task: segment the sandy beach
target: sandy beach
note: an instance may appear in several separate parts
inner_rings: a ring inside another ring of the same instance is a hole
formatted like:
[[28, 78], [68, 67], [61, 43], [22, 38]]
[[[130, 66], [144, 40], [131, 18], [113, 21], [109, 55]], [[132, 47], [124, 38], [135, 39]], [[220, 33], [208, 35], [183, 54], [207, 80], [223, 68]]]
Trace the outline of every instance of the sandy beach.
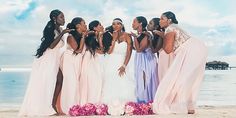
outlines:
[[[191, 115], [181, 114], [160, 115], [154, 115], [136, 116], [86, 116], [88, 117], [81, 116], [78, 118], [236, 118], [236, 106], [199, 106], [196, 111], [196, 114]], [[5, 108], [7, 109], [0, 109], [0, 118], [15, 118], [17, 117], [18, 109], [9, 109]], [[70, 117], [68, 116], [52, 116], [48, 117], [36, 117], [38, 118], [59, 118]], [[35, 117], [31, 117], [34, 118], [36, 118]]]

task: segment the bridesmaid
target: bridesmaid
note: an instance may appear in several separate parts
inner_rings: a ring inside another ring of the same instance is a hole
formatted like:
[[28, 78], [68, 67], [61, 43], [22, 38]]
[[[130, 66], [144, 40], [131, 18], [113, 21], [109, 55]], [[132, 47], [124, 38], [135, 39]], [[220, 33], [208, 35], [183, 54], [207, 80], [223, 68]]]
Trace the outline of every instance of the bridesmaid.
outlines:
[[46, 116], [55, 114], [57, 111], [54, 110], [51, 104], [52, 104], [54, 89], [56, 84], [57, 78], [57, 74], [59, 70], [59, 67], [62, 53], [60, 51], [61, 48], [64, 44], [63, 39], [66, 38], [62, 36], [65, 34], [71, 31], [68, 29], [63, 30], [60, 26], [64, 25], [65, 22], [64, 15], [61, 11], [57, 10], [53, 10], [50, 14], [50, 20], [45, 27], [43, 33], [42, 42], [36, 54], [36, 58], [33, 63], [29, 82], [24, 99], [23, 103], [19, 112], [20, 117], [21, 116]]
[[157, 73], [157, 64], [155, 55], [152, 52], [150, 45], [150, 36], [147, 32], [146, 28], [147, 24], [147, 22], [146, 18], [142, 16], [138, 16], [133, 20], [133, 24], [132, 25], [133, 29], [137, 31], [138, 32], [138, 36], [134, 35], [134, 33], [131, 34], [134, 36], [134, 42], [136, 51], [135, 58], [135, 71], [136, 89], [137, 101], [141, 103], [143, 102], [146, 103], [153, 100], [155, 95], [158, 84]]
[[96, 40], [99, 44], [99, 48], [101, 48], [102, 50], [103, 46], [102, 42], [102, 38], [104, 31], [104, 27], [103, 26], [99, 21], [95, 20], [89, 23], [89, 29], [90, 31], [94, 31], [95, 32]]
[[191, 114], [195, 113], [195, 108], [196, 99], [199, 89], [201, 83], [204, 76], [205, 65], [207, 56], [207, 49], [203, 42], [199, 40], [194, 38], [183, 30], [177, 25], [178, 23], [174, 13], [169, 11], [162, 14], [160, 21], [160, 26], [166, 30], [164, 34], [159, 33], [164, 36], [164, 41], [163, 50], [168, 54], [173, 52], [173, 61], [166, 72], [158, 88], [153, 104], [153, 108], [154, 112], [158, 114], [179, 113], [187, 113]]
[[153, 40], [151, 42], [152, 49], [153, 53], [157, 53], [158, 61], [158, 78], [160, 83], [164, 75], [167, 70], [173, 59], [173, 53], [168, 54], [162, 49], [163, 43], [163, 37], [160, 33], [164, 31], [164, 28], [161, 28], [159, 24], [160, 18], [153, 18], [149, 23], [147, 29], [152, 32], [153, 36]]
[[97, 37], [95, 33], [96, 32], [89, 32], [89, 33], [85, 40], [86, 48], [86, 49], [82, 65], [82, 68], [80, 80], [80, 94], [81, 92], [80, 99], [80, 104], [83, 105], [87, 103], [92, 103], [94, 104], [99, 103], [101, 102], [102, 86], [103, 83], [102, 78], [102, 68], [100, 64], [100, 59], [98, 56], [98, 55], [103, 53], [103, 51], [99, 48], [99, 44], [97, 41]]
[[163, 31], [163, 30], [160, 26], [159, 24], [160, 18], [152, 18], [154, 19], [150, 20], [148, 25], [147, 26], [147, 30], [150, 31], [151, 31], [152, 35], [152, 41], [150, 41], [151, 46], [152, 50], [153, 53], [157, 53], [157, 57], [159, 57], [159, 53], [158, 52], [162, 47], [163, 43], [163, 39], [155, 32], [159, 31]]
[[63, 65], [63, 70], [64, 80], [62, 88], [61, 97], [61, 103], [62, 111], [67, 114], [68, 114], [69, 108], [76, 104], [78, 104], [80, 100], [79, 99], [79, 79], [81, 71], [82, 58], [84, 53], [84, 40], [87, 29], [87, 27], [83, 18], [77, 17], [73, 19], [67, 26], [68, 29], [72, 29], [74, 30], [70, 32], [68, 37], [67, 40], [67, 49], [64, 54]]
[[[96, 41], [97, 41], [99, 45], [99, 49], [102, 50], [104, 50], [103, 42], [103, 38], [104, 28], [102, 24], [97, 20], [95, 20], [89, 23], [89, 30], [94, 32], [95, 33]], [[104, 69], [105, 59], [106, 59], [104, 54], [99, 54], [97, 55], [100, 61], [99, 62], [102, 67], [101, 72], [103, 77], [104, 75]]]

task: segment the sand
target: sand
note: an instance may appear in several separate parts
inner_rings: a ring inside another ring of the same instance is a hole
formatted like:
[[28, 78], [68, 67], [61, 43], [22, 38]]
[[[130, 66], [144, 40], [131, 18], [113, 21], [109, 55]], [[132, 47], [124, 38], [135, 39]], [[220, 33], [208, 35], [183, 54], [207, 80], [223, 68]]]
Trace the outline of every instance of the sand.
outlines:
[[[154, 115], [136, 116], [85, 116], [87, 117], [81, 116], [77, 118], [236, 118], [236, 106], [199, 106], [196, 110], [196, 114], [178, 114], [160, 115]], [[15, 118], [17, 117], [18, 109], [11, 109], [3, 108], [1, 109], [0, 110], [0, 118]], [[45, 117], [37, 117], [38, 118], [61, 118], [70, 117], [68, 116], [49, 116]], [[35, 118], [35, 117], [31, 117], [31, 118]], [[72, 117], [75, 118], [77, 117]], [[22, 118], [24, 118], [23, 116]]]

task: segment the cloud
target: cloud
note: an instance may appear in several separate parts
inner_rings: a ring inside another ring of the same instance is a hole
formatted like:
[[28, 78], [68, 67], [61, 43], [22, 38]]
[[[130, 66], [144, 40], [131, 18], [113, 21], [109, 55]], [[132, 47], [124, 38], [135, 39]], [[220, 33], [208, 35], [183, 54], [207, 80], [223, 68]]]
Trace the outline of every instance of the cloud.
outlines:
[[25, 9], [16, 14], [15, 18], [16, 16], [16, 19], [20, 20], [24, 20], [25, 19], [29, 16], [30, 16], [31, 12], [37, 7], [37, 2], [35, 1], [30, 1]]
[[[234, 11], [234, 6], [227, 2], [198, 0], [200, 1], [188, 0], [177, 1], [173, 0], [139, 0], [135, 1], [123, 0], [85, 0], [87, 1], [79, 0], [73, 0], [67, 1], [59, 0], [55, 1], [37, 0], [16, 0], [6, 1], [0, 0], [0, 15], [5, 17], [0, 17], [0, 35], [1, 33], [0, 42], [1, 43], [0, 50], [0, 65], [3, 65], [3, 58], [13, 58], [18, 54], [31, 56], [33, 54], [40, 43], [40, 39], [42, 35], [42, 31], [49, 19], [49, 12], [54, 9], [59, 9], [64, 12], [66, 23], [70, 22], [75, 17], [79, 16], [84, 18], [87, 24], [91, 21], [96, 19], [101, 21], [104, 27], [111, 25], [113, 19], [117, 17], [121, 18], [123, 21], [127, 31], [132, 31], [132, 27], [131, 27], [133, 19], [137, 16], [143, 15], [149, 20], [154, 17], [160, 17], [163, 12], [168, 11], [173, 11], [176, 15], [180, 25], [185, 30], [206, 43], [209, 49], [209, 57], [215, 57], [226, 56], [228, 57], [236, 55], [236, 51], [235, 47], [236, 43], [236, 22], [236, 16], [229, 11]], [[17, 51], [13, 48], [11, 47], [17, 47]], [[27, 58], [22, 55], [22, 59]], [[230, 2], [234, 2], [233, 0], [229, 0]]]

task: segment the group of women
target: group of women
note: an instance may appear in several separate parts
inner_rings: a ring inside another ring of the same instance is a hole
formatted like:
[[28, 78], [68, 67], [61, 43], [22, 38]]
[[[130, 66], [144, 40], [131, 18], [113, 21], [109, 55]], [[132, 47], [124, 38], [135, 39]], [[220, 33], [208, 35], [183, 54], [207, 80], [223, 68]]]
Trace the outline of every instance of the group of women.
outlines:
[[[110, 26], [104, 29], [102, 23], [97, 20], [91, 21], [87, 27], [85, 20], [80, 17], [73, 18], [71, 22], [67, 24], [66, 29], [61, 28], [65, 23], [64, 14], [59, 10], [53, 10], [50, 14], [50, 19], [44, 29], [41, 44], [37, 50], [36, 57], [33, 63], [31, 74], [23, 103], [20, 110], [19, 115], [24, 116], [46, 116], [55, 114], [59, 115], [68, 114], [69, 108], [76, 104], [83, 105], [87, 103], [103, 103], [108, 105], [109, 114], [114, 115], [120, 115], [124, 114], [124, 107], [127, 102], [147, 103], [153, 101], [152, 108], [154, 112], [158, 114], [167, 113], [194, 113], [196, 100], [200, 85], [203, 78], [207, 54], [207, 50], [203, 42], [192, 37], [179, 27], [175, 14], [169, 11], [162, 14], [160, 18], [153, 18], [148, 23], [145, 17], [139, 16], [133, 19], [132, 28], [138, 33], [132, 33], [125, 32], [124, 22], [119, 18], [115, 18]], [[66, 49], [62, 48], [66, 44]]]

